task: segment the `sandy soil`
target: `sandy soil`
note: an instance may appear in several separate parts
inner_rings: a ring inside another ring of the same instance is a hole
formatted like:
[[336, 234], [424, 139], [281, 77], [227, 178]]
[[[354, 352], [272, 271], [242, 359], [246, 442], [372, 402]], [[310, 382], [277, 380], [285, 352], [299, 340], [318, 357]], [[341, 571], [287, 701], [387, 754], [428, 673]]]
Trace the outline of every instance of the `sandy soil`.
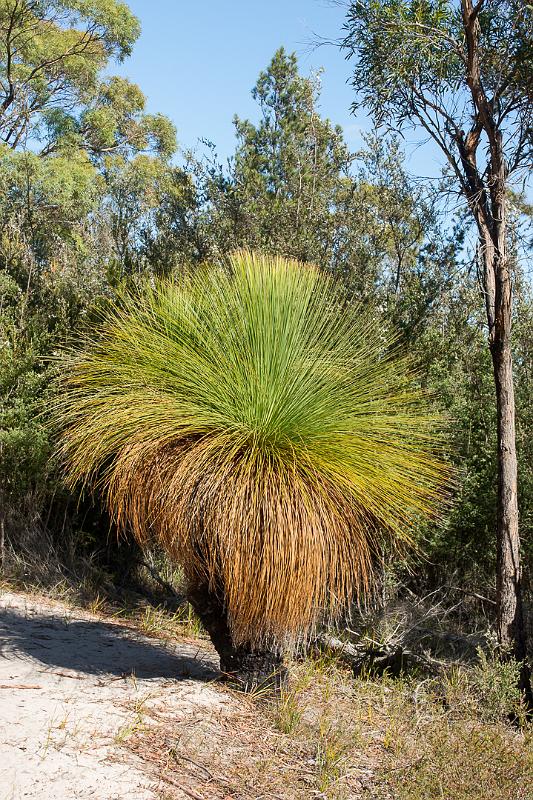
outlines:
[[162, 796], [157, 777], [143, 770], [143, 762], [120, 745], [137, 727], [150, 724], [150, 708], [165, 709], [176, 723], [190, 724], [190, 719], [204, 712], [223, 712], [231, 700], [212, 682], [216, 675], [213, 652], [186, 642], [172, 648], [117, 623], [43, 599], [3, 592], [0, 599], [0, 800], [86, 800], [153, 800]]

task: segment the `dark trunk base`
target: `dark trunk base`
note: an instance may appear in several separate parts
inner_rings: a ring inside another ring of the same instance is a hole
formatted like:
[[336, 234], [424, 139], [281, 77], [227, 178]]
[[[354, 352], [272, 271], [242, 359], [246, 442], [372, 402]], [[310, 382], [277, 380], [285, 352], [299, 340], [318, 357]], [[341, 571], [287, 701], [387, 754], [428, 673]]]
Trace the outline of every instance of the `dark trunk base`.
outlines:
[[220, 668], [226, 677], [245, 691], [270, 690], [278, 690], [286, 683], [287, 676], [282, 657], [278, 652], [254, 648], [247, 644], [234, 645], [228, 624], [226, 611], [217, 594], [204, 585], [189, 587], [188, 598], [193, 608], [205, 627], [220, 658]]
[[279, 690], [286, 682], [286, 671], [280, 655], [272, 652], [252, 649], [246, 646], [239, 647], [220, 653], [220, 667], [222, 672], [239, 685], [244, 691], [265, 690]]

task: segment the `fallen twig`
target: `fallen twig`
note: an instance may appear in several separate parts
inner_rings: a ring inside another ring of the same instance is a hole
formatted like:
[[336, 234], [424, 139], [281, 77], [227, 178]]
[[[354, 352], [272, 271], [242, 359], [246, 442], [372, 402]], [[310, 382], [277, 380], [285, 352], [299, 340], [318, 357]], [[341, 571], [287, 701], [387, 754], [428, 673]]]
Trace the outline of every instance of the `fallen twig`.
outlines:
[[83, 680], [85, 676], [83, 675], [70, 674], [65, 672], [60, 671], [46, 670], [38, 670], [41, 672], [48, 674], [52, 674], [57, 675], [63, 677], [75, 679], [79, 680]]
[[162, 780], [174, 786], [179, 789], [190, 797], [194, 800], [207, 800], [204, 796], [197, 793], [193, 790], [186, 787], [174, 779], [169, 776], [162, 775]]
[[454, 591], [458, 591], [462, 593], [473, 597], [481, 601], [488, 603], [492, 605], [497, 605], [496, 601], [486, 597], [476, 592], [459, 587], [457, 586], [447, 585], [443, 588], [447, 588]]
[[355, 675], [359, 674], [366, 668], [380, 674], [388, 670], [395, 674], [399, 674], [403, 668], [409, 665], [415, 665], [434, 672], [443, 666], [443, 662], [426, 654], [422, 656], [397, 645], [392, 648], [385, 645], [378, 645], [374, 644], [370, 647], [363, 644], [356, 644], [344, 641], [334, 636], [323, 633], [316, 637], [315, 644], [330, 651], [351, 667]]
[[40, 689], [44, 688], [40, 685], [28, 684], [0, 684], [0, 689]]

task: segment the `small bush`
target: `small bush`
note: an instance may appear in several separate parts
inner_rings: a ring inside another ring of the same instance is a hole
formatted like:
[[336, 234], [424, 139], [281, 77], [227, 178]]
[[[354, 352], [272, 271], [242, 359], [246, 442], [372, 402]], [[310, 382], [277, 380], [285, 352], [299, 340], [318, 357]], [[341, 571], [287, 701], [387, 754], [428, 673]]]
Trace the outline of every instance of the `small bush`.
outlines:
[[504, 719], [519, 712], [521, 699], [519, 687], [520, 669], [520, 664], [514, 659], [502, 661], [493, 655], [487, 655], [483, 650], [478, 649], [479, 663], [473, 668], [470, 679], [472, 687], [477, 698], [481, 716], [488, 721], [495, 721]]

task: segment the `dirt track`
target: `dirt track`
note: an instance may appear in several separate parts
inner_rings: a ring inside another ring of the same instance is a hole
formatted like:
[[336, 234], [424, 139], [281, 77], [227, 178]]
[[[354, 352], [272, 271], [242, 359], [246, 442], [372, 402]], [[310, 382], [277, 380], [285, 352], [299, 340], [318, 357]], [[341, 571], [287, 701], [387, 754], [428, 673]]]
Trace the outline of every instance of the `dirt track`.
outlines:
[[209, 682], [216, 676], [214, 654], [186, 642], [172, 649], [119, 624], [45, 600], [6, 592], [0, 598], [0, 717], [2, 724], [0, 735], [0, 800], [86, 800], [152, 800], [161, 796], [157, 779], [145, 772], [141, 761], [119, 745], [137, 725], [144, 724], [144, 710], [150, 706], [167, 710], [175, 723], [181, 719], [185, 722], [203, 710], [225, 708], [231, 700]]

